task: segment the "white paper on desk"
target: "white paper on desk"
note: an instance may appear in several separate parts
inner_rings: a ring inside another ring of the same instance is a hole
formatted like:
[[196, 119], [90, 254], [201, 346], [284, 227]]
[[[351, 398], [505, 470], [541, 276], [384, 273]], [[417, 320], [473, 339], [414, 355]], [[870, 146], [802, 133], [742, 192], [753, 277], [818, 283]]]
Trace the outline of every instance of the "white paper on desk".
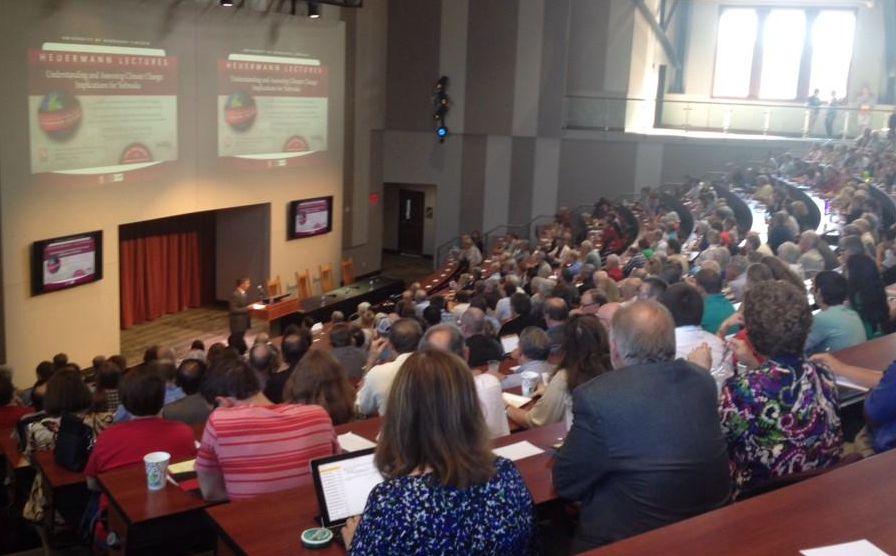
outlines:
[[527, 441], [523, 441], [491, 450], [497, 455], [513, 461], [515, 461], [543, 453], [543, 450]]
[[866, 393], [869, 389], [854, 382], [848, 378], [840, 375], [835, 375], [835, 381], [838, 385], [850, 388], [859, 390]]
[[338, 441], [343, 450], [349, 452], [353, 452], [375, 447], [376, 443], [356, 434], [351, 432], [338, 435]]
[[801, 550], [800, 553], [805, 556], [888, 556], [886, 553], [868, 541], [863, 539], [863, 540], [818, 548]]
[[506, 392], [502, 393], [504, 404], [510, 405], [516, 408], [519, 408], [528, 403], [531, 402], [532, 398], [522, 396]]
[[195, 459], [173, 464], [169, 464], [167, 470], [169, 474], [174, 475], [184, 473], [189, 473], [195, 471]]

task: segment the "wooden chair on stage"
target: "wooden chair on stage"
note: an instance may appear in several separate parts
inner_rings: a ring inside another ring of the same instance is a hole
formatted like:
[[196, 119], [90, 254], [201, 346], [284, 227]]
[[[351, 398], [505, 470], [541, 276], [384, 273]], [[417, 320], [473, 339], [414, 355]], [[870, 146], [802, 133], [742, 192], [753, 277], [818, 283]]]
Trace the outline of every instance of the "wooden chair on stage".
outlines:
[[277, 296], [282, 294], [282, 285], [281, 280], [279, 275], [275, 278], [266, 280], [265, 285], [268, 297], [272, 297]]
[[319, 265], [320, 280], [322, 293], [330, 291], [334, 289], [332, 265], [328, 263], [324, 265]]
[[295, 274], [297, 287], [296, 294], [299, 301], [312, 297], [312, 282], [310, 272], [307, 268], [304, 273], [296, 272]]
[[349, 285], [355, 282], [353, 258], [343, 259], [341, 263], [341, 268], [342, 282], [343, 286]]

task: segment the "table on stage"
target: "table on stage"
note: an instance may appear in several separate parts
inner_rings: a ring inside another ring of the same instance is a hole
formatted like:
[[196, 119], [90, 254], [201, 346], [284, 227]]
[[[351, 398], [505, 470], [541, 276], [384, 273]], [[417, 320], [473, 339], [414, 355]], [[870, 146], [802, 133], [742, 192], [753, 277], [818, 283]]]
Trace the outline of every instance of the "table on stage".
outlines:
[[334, 311], [342, 311], [347, 318], [356, 311], [358, 304], [362, 302], [378, 303], [393, 295], [400, 294], [404, 289], [404, 280], [380, 277], [376, 277], [366, 281], [357, 282], [326, 292], [319, 296], [313, 296], [300, 301], [298, 309], [301, 317], [308, 316], [319, 322], [326, 322]]
[[896, 451], [890, 451], [796, 484], [587, 552], [582, 556], [635, 556], [639, 555], [696, 556], [798, 555], [800, 550], [863, 539], [867, 539], [889, 554], [896, 554], [896, 503], [896, 481], [892, 481], [892, 471], [896, 465]]
[[[344, 555], [344, 548], [335, 543], [322, 550], [313, 550], [303, 547], [300, 540], [301, 531], [318, 525], [314, 517], [319, 513], [313, 485], [208, 508], [206, 512], [211, 518], [219, 534], [217, 555], [267, 556], [273, 554]], [[527, 440], [545, 451], [540, 454], [519, 460], [515, 462], [536, 503], [546, 502], [556, 498], [551, 479], [554, 445], [566, 435], [563, 423], [555, 424], [494, 439], [493, 446], [499, 447]], [[380, 419], [369, 419], [337, 427], [337, 433], [352, 432], [374, 441]]]

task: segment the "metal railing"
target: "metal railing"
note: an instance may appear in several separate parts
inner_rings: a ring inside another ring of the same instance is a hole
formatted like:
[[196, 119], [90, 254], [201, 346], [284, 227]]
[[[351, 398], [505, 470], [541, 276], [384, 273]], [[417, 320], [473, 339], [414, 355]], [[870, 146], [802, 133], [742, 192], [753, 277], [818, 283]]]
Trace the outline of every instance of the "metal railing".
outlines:
[[832, 115], [827, 105], [821, 106], [817, 111], [807, 108], [803, 102], [776, 103], [722, 99], [693, 99], [680, 95], [667, 95], [663, 100], [609, 96], [568, 95], [564, 101], [565, 128], [602, 131], [653, 132], [659, 129], [679, 130], [686, 133], [699, 132], [712, 132], [735, 135], [740, 134], [795, 137], [847, 139], [857, 137], [866, 126], [876, 130], [888, 130], [888, 122], [892, 107], [878, 107], [864, 112], [848, 104], [836, 107]]

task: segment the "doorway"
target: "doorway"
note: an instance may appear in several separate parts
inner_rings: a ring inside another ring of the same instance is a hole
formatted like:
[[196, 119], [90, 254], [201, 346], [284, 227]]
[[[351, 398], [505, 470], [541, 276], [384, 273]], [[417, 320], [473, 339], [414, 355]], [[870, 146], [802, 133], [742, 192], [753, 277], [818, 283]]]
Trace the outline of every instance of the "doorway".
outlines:
[[404, 254], [423, 255], [424, 218], [425, 196], [424, 192], [405, 189], [400, 189], [399, 194], [398, 237], [398, 251]]

